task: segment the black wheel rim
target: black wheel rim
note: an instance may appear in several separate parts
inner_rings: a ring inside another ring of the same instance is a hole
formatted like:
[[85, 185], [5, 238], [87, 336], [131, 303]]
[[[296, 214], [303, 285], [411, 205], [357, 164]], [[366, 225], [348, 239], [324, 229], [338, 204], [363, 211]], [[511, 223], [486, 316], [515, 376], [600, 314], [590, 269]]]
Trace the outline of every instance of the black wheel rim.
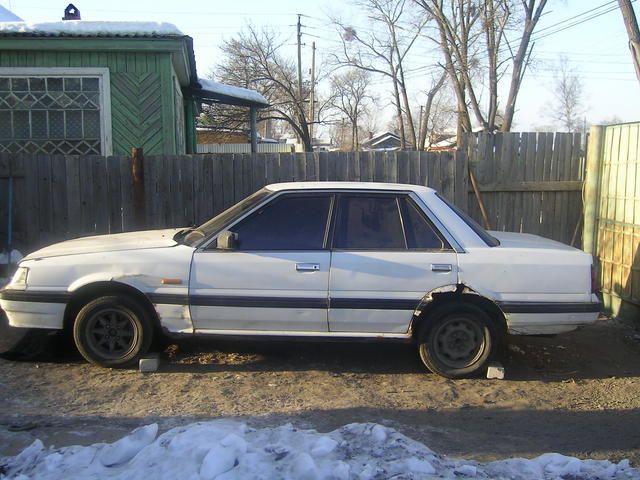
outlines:
[[114, 308], [109, 309], [103, 309], [93, 314], [87, 321], [86, 336], [88, 347], [104, 359], [118, 359], [123, 357], [130, 353], [136, 344], [138, 333], [137, 325], [135, 319], [130, 313], [120, 309]]
[[480, 324], [474, 320], [470, 318], [462, 316], [457, 316], [449, 319], [439, 325], [433, 333], [432, 340], [432, 347], [435, 357], [449, 368], [462, 369], [472, 366], [483, 354], [485, 347], [485, 341], [484, 330]]

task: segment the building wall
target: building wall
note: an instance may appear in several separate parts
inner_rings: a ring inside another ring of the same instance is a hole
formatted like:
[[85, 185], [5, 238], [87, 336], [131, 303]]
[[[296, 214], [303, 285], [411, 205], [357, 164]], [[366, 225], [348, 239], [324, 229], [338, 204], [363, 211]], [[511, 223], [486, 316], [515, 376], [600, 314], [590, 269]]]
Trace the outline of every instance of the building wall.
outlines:
[[[176, 150], [176, 120], [171, 58], [170, 52], [125, 52], [109, 51], [105, 52], [67, 51], [62, 50], [42, 51], [3, 50], [0, 40], [0, 67], [108, 67], [110, 73], [112, 128], [112, 147], [114, 155], [129, 154], [132, 147], [142, 147], [147, 155], [183, 153]], [[67, 41], [83, 41], [81, 38]]]

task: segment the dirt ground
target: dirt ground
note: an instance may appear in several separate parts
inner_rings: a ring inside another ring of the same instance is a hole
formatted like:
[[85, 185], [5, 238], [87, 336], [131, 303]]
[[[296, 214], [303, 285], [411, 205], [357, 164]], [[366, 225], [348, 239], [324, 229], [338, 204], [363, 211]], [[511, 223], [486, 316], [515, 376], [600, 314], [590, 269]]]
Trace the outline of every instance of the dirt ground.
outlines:
[[[582, 330], [553, 338], [515, 338], [503, 359], [506, 372], [505, 380], [470, 379], [455, 382], [427, 373], [419, 362], [414, 348], [409, 345], [184, 341], [163, 352], [160, 371], [147, 375], [131, 370], [109, 370], [88, 365], [64, 348], [64, 342], [53, 338], [45, 355], [31, 361], [0, 360], [0, 456], [15, 454], [38, 437], [48, 445], [86, 444], [113, 440], [137, 426], [157, 422], [163, 430], [190, 422], [222, 417], [240, 418], [252, 426], [279, 425], [288, 422], [300, 427], [328, 431], [351, 422], [377, 422], [395, 428], [442, 454], [486, 460], [515, 456], [532, 456], [551, 451], [581, 457], [617, 460], [629, 458], [634, 466], [640, 466], [640, 331], [625, 322], [607, 320]], [[0, 325], [0, 338], [8, 343], [14, 332]]]

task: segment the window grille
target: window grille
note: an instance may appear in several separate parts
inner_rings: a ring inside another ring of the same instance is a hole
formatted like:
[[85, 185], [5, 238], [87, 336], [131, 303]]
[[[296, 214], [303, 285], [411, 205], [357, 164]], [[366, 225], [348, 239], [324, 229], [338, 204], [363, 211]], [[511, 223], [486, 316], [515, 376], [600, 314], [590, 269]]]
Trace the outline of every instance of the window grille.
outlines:
[[43, 76], [23, 76], [0, 76], [0, 153], [55, 154], [69, 154], [82, 155], [102, 153], [101, 100], [100, 82], [98, 76], [67, 76], [63, 75]]

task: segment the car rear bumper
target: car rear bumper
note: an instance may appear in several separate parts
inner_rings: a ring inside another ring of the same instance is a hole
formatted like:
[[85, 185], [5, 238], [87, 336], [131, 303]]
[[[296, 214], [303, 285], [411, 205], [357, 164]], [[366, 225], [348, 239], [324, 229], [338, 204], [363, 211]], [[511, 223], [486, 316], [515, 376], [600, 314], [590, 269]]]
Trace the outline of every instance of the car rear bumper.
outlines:
[[507, 318], [508, 332], [514, 335], [543, 335], [565, 333], [576, 329], [581, 326], [593, 323], [598, 319], [601, 308], [600, 302], [594, 297], [594, 301], [581, 303], [572, 303], [560, 302], [556, 303], [518, 302], [511, 302], [499, 304]]

